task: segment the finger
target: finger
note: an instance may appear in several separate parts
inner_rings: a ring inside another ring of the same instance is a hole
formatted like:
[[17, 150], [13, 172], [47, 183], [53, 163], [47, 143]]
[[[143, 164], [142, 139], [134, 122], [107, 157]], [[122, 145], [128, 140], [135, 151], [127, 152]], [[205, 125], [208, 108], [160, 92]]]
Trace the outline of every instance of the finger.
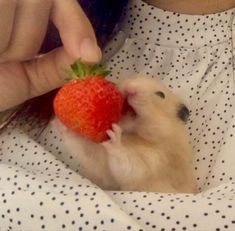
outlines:
[[43, 41], [46, 31], [50, 13], [51, 2], [50, 0], [46, 1], [38, 0], [20, 0], [18, 3], [13, 29], [10, 42], [8, 47], [6, 51], [1, 56], [1, 61], [21, 61], [26, 60], [32, 58], [36, 54], [37, 54]]
[[59, 87], [66, 81], [66, 74], [63, 68], [69, 67], [74, 60], [67, 54], [63, 48], [59, 48], [51, 52], [27, 62], [22, 63], [18, 62], [12, 62], [0, 64], [0, 111], [4, 111], [25, 101], [29, 99], [43, 94]]
[[117, 124], [113, 123], [112, 126], [112, 130], [117, 134], [121, 134], [122, 132], [121, 127]]
[[0, 0], [0, 54], [6, 50], [7, 49], [11, 34], [13, 26], [15, 12], [17, 3], [16, 4], [16, 0]]
[[106, 133], [111, 140], [115, 141], [116, 139], [115, 133], [111, 130], [107, 130]]
[[74, 61], [67, 53], [63, 47], [55, 49], [51, 52], [41, 56], [31, 61], [27, 62], [23, 64], [26, 74], [30, 84], [29, 87], [29, 98], [31, 98], [43, 94], [59, 87], [66, 82], [67, 75], [65, 69], [69, 67]]
[[101, 57], [101, 51], [97, 44], [96, 38], [91, 24], [85, 14], [76, 0], [69, 0], [63, 1], [59, 0], [55, 0], [52, 12], [52, 20], [58, 29], [64, 46], [67, 52], [75, 59], [82, 57], [83, 61], [90, 62], [94, 63], [100, 61]]

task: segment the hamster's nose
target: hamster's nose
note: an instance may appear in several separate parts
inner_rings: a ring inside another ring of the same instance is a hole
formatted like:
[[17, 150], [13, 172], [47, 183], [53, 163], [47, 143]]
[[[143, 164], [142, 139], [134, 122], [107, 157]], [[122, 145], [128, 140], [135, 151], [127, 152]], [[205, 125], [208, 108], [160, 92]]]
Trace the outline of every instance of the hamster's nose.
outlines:
[[137, 88], [134, 83], [130, 82], [129, 83], [128, 82], [124, 88], [124, 95], [127, 96], [135, 96], [137, 93]]
[[132, 97], [136, 95], [137, 93], [138, 92], [132, 89], [125, 89], [124, 92], [124, 96], [128, 97]]

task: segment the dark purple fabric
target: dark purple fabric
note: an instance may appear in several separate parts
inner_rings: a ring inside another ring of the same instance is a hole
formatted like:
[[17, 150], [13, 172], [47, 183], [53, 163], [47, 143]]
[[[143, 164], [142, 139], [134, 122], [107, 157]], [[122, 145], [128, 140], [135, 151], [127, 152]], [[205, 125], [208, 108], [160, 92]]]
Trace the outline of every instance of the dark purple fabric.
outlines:
[[[128, 0], [80, 0], [80, 5], [84, 10], [91, 22], [94, 28], [97, 38], [98, 42], [101, 47], [106, 43], [112, 34], [115, 27], [120, 18], [122, 11], [122, 9]], [[47, 34], [42, 46], [41, 51], [42, 53], [47, 52], [61, 45], [61, 41], [58, 32], [54, 26], [49, 22]]]

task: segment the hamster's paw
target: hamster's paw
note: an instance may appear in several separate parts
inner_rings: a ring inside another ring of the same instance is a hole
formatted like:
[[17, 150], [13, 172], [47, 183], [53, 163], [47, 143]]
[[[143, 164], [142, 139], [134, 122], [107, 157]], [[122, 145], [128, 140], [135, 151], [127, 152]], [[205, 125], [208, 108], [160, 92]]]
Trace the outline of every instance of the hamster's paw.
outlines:
[[121, 141], [122, 129], [116, 124], [112, 124], [112, 130], [107, 130], [107, 134], [110, 139], [104, 142], [102, 142], [102, 145], [106, 148], [114, 147], [114, 146], [118, 147], [121, 146]]

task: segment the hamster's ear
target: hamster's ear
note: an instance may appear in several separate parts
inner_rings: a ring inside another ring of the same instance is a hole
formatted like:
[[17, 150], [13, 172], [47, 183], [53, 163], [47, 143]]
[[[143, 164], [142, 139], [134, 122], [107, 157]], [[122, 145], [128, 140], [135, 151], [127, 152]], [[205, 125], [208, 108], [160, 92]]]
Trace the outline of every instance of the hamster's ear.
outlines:
[[158, 91], [154, 93], [156, 94], [156, 95], [163, 99], [165, 99], [165, 95], [162, 91]]
[[189, 115], [189, 109], [183, 104], [182, 103], [179, 107], [178, 112], [178, 114], [177, 114], [180, 119], [184, 122], [187, 122]]

